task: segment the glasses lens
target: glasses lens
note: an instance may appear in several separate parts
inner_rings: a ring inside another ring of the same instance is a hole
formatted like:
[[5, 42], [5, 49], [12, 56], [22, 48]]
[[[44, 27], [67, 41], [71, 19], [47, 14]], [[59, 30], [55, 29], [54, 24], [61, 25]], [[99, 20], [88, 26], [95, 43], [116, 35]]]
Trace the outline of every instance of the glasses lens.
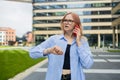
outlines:
[[75, 21], [71, 20], [64, 19], [63, 22], [65, 23], [69, 22], [67, 23], [71, 24]]

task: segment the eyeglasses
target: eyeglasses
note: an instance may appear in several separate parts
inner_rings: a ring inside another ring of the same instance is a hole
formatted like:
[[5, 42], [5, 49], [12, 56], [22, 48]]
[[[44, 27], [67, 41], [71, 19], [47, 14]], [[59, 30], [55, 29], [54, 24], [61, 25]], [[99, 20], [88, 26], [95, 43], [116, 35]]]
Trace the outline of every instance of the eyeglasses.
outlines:
[[70, 20], [65, 19], [61, 21], [64, 23], [68, 23], [71, 24], [75, 21], [73, 20], [72, 20], [68, 19]]

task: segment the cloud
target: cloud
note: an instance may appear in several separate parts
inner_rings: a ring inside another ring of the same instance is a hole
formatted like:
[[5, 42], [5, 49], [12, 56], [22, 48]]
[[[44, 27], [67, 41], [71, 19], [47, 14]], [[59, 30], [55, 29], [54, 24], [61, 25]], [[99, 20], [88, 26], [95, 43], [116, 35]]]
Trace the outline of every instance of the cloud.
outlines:
[[16, 30], [17, 37], [18, 36], [20, 37], [28, 31], [31, 31], [32, 29], [32, 4], [30, 3], [14, 2], [12, 1], [0, 1], [0, 13], [1, 11], [0, 16], [0, 27], [10, 27]]

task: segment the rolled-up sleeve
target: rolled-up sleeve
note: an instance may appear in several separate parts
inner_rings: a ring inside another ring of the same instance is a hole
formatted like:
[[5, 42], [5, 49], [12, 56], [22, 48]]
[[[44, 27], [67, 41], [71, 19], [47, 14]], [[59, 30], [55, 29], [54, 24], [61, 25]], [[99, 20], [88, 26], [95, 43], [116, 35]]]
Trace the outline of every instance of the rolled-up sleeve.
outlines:
[[93, 59], [91, 51], [88, 43], [87, 40], [82, 40], [81, 43], [82, 43], [81, 46], [79, 46], [77, 50], [78, 50], [78, 52], [80, 60], [81, 65], [85, 68], [90, 68], [91, 67], [93, 63]]
[[53, 38], [51, 36], [50, 38], [40, 44], [36, 46], [31, 48], [29, 51], [29, 53], [30, 57], [35, 58], [37, 58], [45, 56], [44, 53], [43, 53], [46, 48], [51, 47], [53, 42], [55, 42], [51, 39]]

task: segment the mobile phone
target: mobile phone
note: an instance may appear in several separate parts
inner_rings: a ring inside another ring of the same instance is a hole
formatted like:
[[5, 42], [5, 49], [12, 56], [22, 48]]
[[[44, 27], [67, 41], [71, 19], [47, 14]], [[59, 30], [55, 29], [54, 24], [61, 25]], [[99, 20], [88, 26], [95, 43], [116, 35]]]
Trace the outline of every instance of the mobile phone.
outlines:
[[[76, 24], [74, 28], [74, 29], [77, 28], [81, 28]], [[74, 31], [73, 34], [74, 36], [78, 36], [77, 35]]]

